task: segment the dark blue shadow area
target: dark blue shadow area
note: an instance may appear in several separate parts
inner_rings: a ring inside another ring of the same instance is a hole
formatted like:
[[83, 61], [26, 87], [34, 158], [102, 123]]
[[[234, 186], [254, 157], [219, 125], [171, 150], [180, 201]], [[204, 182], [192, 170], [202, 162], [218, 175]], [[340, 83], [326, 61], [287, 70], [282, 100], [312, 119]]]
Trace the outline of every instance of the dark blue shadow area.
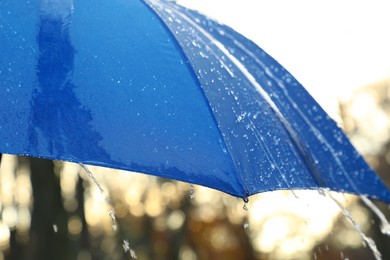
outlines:
[[[70, 31], [72, 16], [72, 1], [63, 1], [68, 3], [68, 7], [58, 6], [41, 3], [41, 9], [39, 20], [39, 30], [37, 40], [39, 48], [39, 53], [37, 63], [37, 84], [32, 94], [29, 132], [30, 136], [30, 151], [46, 150], [51, 156], [61, 158], [68, 155], [70, 160], [93, 160], [97, 158], [110, 161], [110, 157], [103, 148], [98, 145], [102, 138], [100, 134], [91, 127], [90, 123], [93, 119], [90, 110], [81, 104], [74, 92], [76, 86], [71, 82], [74, 71], [74, 59], [76, 51], [72, 45], [70, 37]], [[44, 8], [50, 8], [53, 10], [42, 10]], [[40, 138], [43, 134], [45, 138]]]

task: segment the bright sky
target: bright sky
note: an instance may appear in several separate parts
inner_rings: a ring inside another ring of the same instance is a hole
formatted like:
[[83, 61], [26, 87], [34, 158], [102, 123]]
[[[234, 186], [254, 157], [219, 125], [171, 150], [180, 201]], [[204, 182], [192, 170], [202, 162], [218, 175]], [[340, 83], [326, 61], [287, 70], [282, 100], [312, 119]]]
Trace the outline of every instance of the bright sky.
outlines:
[[255, 42], [277, 60], [295, 76], [327, 111], [333, 115], [337, 110], [337, 98], [342, 98], [348, 95], [354, 89], [385, 78], [390, 78], [390, 1], [382, 0], [332, 0], [324, 1], [302, 0], [275, 0], [271, 1], [257, 0], [178, 0], [177, 2], [193, 9], [199, 10], [203, 13], [219, 21], [232, 27]]

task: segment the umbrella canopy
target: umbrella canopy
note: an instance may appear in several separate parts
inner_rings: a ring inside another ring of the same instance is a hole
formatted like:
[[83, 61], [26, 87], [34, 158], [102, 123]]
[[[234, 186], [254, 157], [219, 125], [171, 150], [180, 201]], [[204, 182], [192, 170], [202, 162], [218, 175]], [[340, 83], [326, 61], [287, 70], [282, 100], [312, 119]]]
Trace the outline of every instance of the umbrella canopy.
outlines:
[[0, 152], [82, 163], [141, 172], [207, 186], [240, 197], [277, 189], [307, 189], [328, 188], [332, 190], [364, 195], [390, 202], [390, 195], [387, 189], [350, 143], [345, 135], [293, 76], [258, 46], [233, 30], [202, 15], [168, 1], [136, 0], [86, 0], [82, 1], [62, 0], [19, 1], [5, 0], [0, 2], [0, 97]]

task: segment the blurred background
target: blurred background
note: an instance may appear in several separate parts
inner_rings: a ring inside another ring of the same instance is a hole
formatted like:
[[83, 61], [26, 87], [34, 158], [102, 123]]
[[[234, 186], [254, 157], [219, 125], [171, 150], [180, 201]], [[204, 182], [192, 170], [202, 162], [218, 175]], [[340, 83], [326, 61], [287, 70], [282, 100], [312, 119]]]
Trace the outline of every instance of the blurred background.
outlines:
[[[276, 191], [251, 196], [247, 212], [242, 200], [207, 188], [141, 174], [88, 166], [101, 187], [97, 186], [87, 172], [76, 164], [7, 155], [2, 155], [0, 165], [0, 259], [75, 259], [79, 260], [104, 259], [235, 259], [374, 259], [373, 253], [363, 242], [359, 234], [343, 215], [335, 202], [317, 191]], [[390, 65], [389, 7], [385, 1], [328, 1], [314, 4], [307, 0], [266, 2], [252, 0], [196, 0], [182, 0], [177, 2], [198, 10], [234, 28], [258, 44], [288, 69], [309, 91], [348, 134], [352, 142], [386, 183], [390, 185]], [[390, 238], [381, 233], [379, 220], [355, 195], [331, 194], [348, 210], [364, 232], [374, 240], [384, 259], [390, 259]], [[386, 216], [390, 217], [388, 205], [375, 202]]]

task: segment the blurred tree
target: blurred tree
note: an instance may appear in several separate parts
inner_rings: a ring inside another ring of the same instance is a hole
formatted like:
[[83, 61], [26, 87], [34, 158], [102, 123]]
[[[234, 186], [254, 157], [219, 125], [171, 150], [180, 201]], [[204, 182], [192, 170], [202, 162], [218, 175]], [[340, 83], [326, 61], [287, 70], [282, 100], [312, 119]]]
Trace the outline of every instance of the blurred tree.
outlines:
[[53, 161], [35, 158], [30, 158], [31, 170], [31, 180], [33, 192], [33, 206], [30, 233], [30, 242], [29, 247], [23, 259], [39, 260], [38, 259], [61, 259], [66, 260], [70, 259], [69, 240], [67, 230], [67, 214], [62, 205], [60, 181], [58, 175], [55, 174]]

